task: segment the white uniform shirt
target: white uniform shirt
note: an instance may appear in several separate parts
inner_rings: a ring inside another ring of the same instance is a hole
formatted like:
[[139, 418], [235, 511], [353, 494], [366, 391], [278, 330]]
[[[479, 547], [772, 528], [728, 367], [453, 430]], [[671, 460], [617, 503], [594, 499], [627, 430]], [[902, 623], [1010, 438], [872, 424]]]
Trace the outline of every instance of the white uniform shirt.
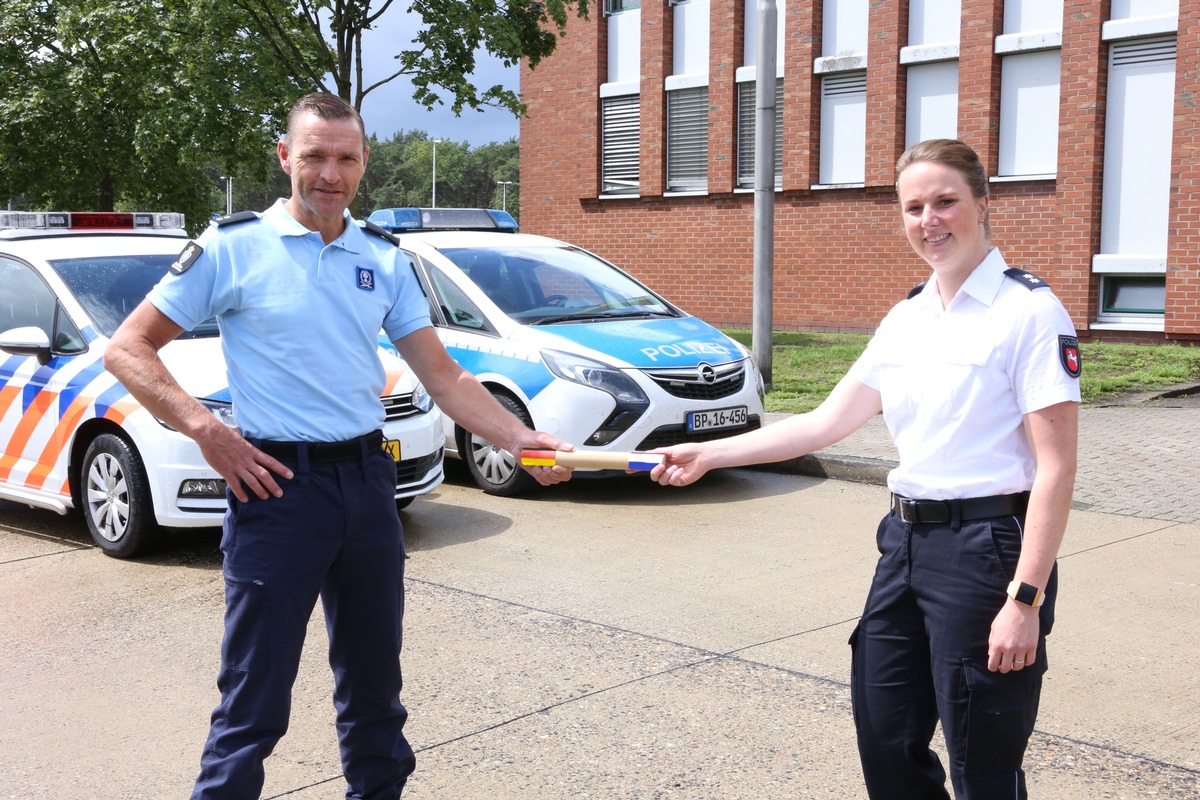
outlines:
[[881, 393], [884, 418], [899, 452], [899, 465], [888, 476], [890, 490], [906, 497], [929, 499], [971, 498], [1028, 491], [1033, 484], [1035, 465], [1022, 423], [1025, 414], [1062, 402], [1080, 400], [1076, 334], [1069, 316], [1051, 289], [1004, 275], [1008, 265], [994, 248], [969, 277], [947, 308], [942, 308], [935, 275], [917, 295], [896, 305], [888, 314], [849, 375]]
[[393, 243], [366, 232], [348, 216], [344, 232], [328, 245], [288, 214], [281, 199], [257, 220], [220, 227], [210, 226], [196, 242], [202, 249], [181, 274], [168, 274], [147, 296], [156, 308], [186, 330], [215, 314], [220, 327], [234, 411], [239, 426], [247, 436], [284, 441], [343, 441], [382, 427], [385, 415], [380, 396], [387, 378], [377, 350], [381, 327], [393, 341], [430, 324], [427, 303], [407, 259]]

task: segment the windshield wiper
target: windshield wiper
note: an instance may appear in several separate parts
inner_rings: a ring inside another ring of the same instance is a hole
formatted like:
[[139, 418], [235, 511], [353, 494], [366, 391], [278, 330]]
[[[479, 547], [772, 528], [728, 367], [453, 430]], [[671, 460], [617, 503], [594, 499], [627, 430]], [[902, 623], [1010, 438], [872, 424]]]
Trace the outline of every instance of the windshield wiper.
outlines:
[[670, 311], [647, 311], [627, 312], [611, 310], [606, 312], [579, 314], [567, 314], [545, 317], [532, 321], [529, 325], [546, 325], [564, 323], [608, 321], [616, 319], [644, 319], [675, 316]]

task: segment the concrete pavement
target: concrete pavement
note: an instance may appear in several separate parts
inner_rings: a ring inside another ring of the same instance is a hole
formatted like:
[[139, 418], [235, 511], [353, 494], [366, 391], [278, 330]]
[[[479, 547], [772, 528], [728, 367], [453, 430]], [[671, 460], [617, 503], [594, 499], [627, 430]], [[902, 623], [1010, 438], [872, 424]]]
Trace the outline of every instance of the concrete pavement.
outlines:
[[[449, 482], [405, 512], [409, 548], [404, 693], [419, 764], [405, 798], [451, 800], [618, 798], [708, 800], [863, 797], [848, 703], [848, 637], [860, 612], [873, 565], [873, 532], [888, 497], [877, 483], [730, 469], [684, 489], [664, 489], [638, 479], [579, 481], [525, 501], [488, 497], [462, 482]], [[89, 544], [80, 521], [0, 503], [0, 798], [156, 800], [187, 796], [212, 707], [221, 625], [222, 586], [215, 534], [180, 534], [155, 557], [129, 563], [105, 558]], [[1173, 502], [1137, 503], [1132, 493], [1106, 510], [1080, 508], [1072, 514], [1060, 560], [1061, 590], [1040, 721], [1027, 758], [1032, 795], [1043, 800], [1196, 800], [1200, 788], [1200, 524], [1170, 518]], [[269, 761], [265, 798], [332, 800], [344, 794], [334, 733], [322, 615], [316, 612], [295, 692], [292, 728]], [[1085, 409], [1081, 484], [1142, 461], [1132, 439], [1174, 429], [1191, 436], [1161, 462], [1177, 483], [1199, 486], [1187, 460], [1200, 434], [1200, 410], [1161, 408], [1144, 413]], [[879, 470], [887, 455], [854, 438], [815, 459], [827, 469]], [[1092, 431], [1117, 455], [1093, 454]], [[1147, 450], [1148, 470], [1164, 443]]]

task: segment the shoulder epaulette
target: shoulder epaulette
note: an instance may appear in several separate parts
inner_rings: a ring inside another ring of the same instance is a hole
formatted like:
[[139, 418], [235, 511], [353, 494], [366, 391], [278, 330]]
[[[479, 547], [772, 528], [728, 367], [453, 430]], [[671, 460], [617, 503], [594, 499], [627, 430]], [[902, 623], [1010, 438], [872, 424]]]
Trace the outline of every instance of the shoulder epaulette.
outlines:
[[248, 210], [242, 211], [219, 217], [212, 222], [218, 227], [225, 227], [250, 221], [260, 219], [258, 212]]
[[384, 239], [394, 245], [399, 246], [400, 240], [395, 235], [374, 223], [366, 220], [363, 225], [363, 229], [367, 232], [371, 233]]
[[1050, 288], [1046, 282], [1035, 274], [1016, 268], [1006, 269], [1004, 274], [1008, 277], [1017, 281], [1032, 291], [1041, 288]]
[[906, 299], [911, 299], [920, 294], [926, 285], [926, 282], [921, 282], [912, 288], [908, 293]]

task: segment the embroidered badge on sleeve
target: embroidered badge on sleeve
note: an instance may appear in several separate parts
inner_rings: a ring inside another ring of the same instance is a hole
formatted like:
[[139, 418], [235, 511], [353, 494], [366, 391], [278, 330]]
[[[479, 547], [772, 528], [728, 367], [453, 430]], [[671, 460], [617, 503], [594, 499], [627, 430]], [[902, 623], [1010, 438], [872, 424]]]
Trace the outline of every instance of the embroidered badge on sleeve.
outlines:
[[177, 275], [182, 274], [187, 271], [203, 252], [203, 249], [194, 241], [189, 243], [171, 264], [169, 267], [170, 272]]
[[1082, 368], [1080, 352], [1077, 337], [1059, 335], [1059, 353], [1062, 366], [1069, 376], [1077, 379], [1081, 374]]

